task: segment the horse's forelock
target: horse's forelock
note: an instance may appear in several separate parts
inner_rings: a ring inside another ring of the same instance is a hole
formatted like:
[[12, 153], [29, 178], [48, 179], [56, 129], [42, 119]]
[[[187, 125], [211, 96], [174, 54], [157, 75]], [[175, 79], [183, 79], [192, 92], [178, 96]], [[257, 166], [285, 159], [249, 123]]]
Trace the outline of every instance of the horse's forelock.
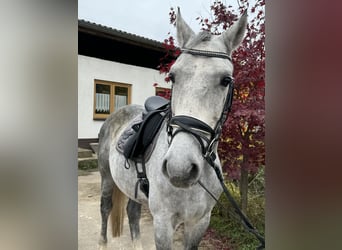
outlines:
[[194, 38], [190, 40], [186, 46], [188, 48], [192, 48], [196, 46], [202, 42], [205, 41], [210, 41], [212, 37], [212, 34], [210, 32], [206, 31], [201, 31], [203, 32], [198, 33]]

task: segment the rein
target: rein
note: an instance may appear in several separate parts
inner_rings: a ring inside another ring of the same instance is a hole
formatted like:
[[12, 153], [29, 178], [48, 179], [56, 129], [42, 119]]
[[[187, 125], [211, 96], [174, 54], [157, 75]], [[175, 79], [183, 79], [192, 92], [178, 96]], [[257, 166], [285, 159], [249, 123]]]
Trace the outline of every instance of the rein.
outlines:
[[[235, 211], [240, 218], [245, 229], [256, 237], [261, 244], [256, 250], [260, 250], [265, 248], [265, 242], [264, 238], [250, 222], [244, 213], [242, 212], [237, 203], [225, 185], [223, 177], [219, 167], [215, 162], [217, 157], [215, 151], [217, 145], [220, 137], [223, 125], [227, 119], [228, 115], [231, 110], [234, 86], [233, 81], [228, 86], [229, 88], [228, 93], [221, 116], [213, 129], [204, 122], [193, 117], [181, 115], [177, 116], [172, 116], [171, 106], [170, 104], [169, 120], [167, 126], [167, 130], [169, 138], [169, 146], [172, 142], [174, 136], [180, 132], [189, 133], [197, 139], [201, 146], [203, 156], [208, 163], [214, 170], [226, 196], [232, 205]], [[221, 52], [197, 50], [193, 49], [183, 48], [181, 52], [197, 56], [213, 57], [227, 59], [232, 62], [231, 58], [228, 54]], [[222, 205], [214, 195], [199, 181], [199, 185], [222, 207]], [[174, 127], [177, 130], [173, 133]], [[205, 141], [206, 145], [203, 145]]]

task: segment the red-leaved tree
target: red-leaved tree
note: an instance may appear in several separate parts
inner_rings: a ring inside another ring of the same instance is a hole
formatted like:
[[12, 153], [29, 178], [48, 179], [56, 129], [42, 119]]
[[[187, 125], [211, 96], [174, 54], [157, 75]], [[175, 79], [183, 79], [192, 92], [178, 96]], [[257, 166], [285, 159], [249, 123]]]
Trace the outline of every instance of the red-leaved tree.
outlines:
[[[242, 208], [245, 212], [247, 208], [248, 175], [256, 173], [259, 167], [265, 165], [265, 146], [264, 142], [265, 132], [265, 49], [265, 14], [264, 12], [265, 0], [256, 0], [253, 4], [253, 6], [249, 6], [248, 0], [238, 0], [239, 7], [235, 9], [231, 6], [226, 6], [220, 1], [215, 1], [210, 7], [212, 19], [200, 17], [196, 18], [203, 29], [217, 35], [228, 29], [247, 9], [249, 16], [249, 22], [245, 38], [240, 46], [232, 55], [234, 66], [235, 89], [232, 110], [224, 126], [219, 144], [218, 151], [224, 171], [231, 180], [239, 180], [240, 185], [241, 203]], [[166, 52], [165, 56], [161, 59], [159, 68], [160, 72], [166, 74], [165, 81], [169, 81], [167, 74], [170, 68], [181, 51], [175, 46], [174, 39], [171, 35], [164, 42]], [[175, 25], [176, 17], [175, 11], [172, 7], [169, 14], [171, 24]]]

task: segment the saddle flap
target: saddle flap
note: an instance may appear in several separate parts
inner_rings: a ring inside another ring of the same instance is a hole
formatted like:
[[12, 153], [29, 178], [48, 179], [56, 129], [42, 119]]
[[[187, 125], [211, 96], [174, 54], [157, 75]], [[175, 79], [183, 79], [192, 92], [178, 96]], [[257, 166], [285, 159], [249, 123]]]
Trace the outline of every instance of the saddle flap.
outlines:
[[162, 110], [156, 110], [150, 112], [146, 115], [141, 123], [135, 124], [138, 128], [138, 129], [127, 141], [123, 147], [123, 152], [124, 156], [128, 159], [138, 159], [144, 157], [144, 153], [153, 141], [156, 135], [159, 131], [162, 124], [165, 118], [165, 112]]

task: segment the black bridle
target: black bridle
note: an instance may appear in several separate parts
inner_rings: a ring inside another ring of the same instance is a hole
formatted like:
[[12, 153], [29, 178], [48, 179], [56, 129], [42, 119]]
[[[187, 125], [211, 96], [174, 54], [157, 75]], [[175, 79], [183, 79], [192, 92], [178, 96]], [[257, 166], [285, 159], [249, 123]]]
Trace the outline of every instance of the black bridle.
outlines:
[[[214, 128], [211, 128], [209, 125], [202, 121], [193, 117], [182, 115], [172, 116], [171, 104], [170, 107], [169, 118], [167, 126], [168, 135], [170, 139], [168, 144], [171, 144], [173, 139], [178, 133], [183, 132], [188, 133], [195, 137], [201, 146], [202, 154], [204, 158], [215, 171], [224, 192], [226, 196], [233, 206], [235, 211], [239, 216], [246, 230], [255, 235], [255, 237], [259, 240], [261, 244], [257, 249], [265, 249], [265, 242], [264, 238], [253, 226], [241, 210], [232, 196], [224, 183], [224, 179], [219, 166], [215, 162], [217, 157], [215, 151], [222, 131], [222, 127], [226, 120], [231, 109], [234, 90], [234, 83], [232, 80], [228, 85], [229, 89], [221, 115]], [[231, 57], [228, 54], [221, 52], [197, 50], [193, 49], [183, 48], [181, 52], [197, 56], [212, 57], [224, 59], [228, 59], [231, 63], [232, 61]], [[199, 182], [200, 185], [222, 206], [214, 195]]]
[[231, 62], [232, 62], [232, 60], [230, 56], [226, 53], [222, 52], [210, 51], [199, 50], [195, 49], [183, 48], [181, 51], [184, 53], [186, 53], [197, 56], [214, 57], [218, 58], [227, 59]]
[[[216, 160], [215, 148], [221, 135], [222, 127], [226, 120], [231, 108], [233, 96], [233, 81], [229, 87], [229, 88], [223, 111], [222, 112], [220, 118], [213, 129], [207, 124], [200, 120], [193, 117], [181, 115], [176, 116], [172, 116], [172, 112], [170, 112], [170, 117], [168, 125], [168, 133], [171, 138], [170, 143], [177, 133], [184, 132], [189, 133], [195, 137], [198, 141], [201, 146], [203, 156], [209, 163], [212, 162], [212, 163]], [[173, 128], [177, 128], [175, 132], [173, 132]], [[203, 143], [206, 142], [206, 145]]]
[[[207, 160], [210, 165], [214, 164], [216, 157], [215, 149], [219, 140], [222, 131], [222, 127], [226, 120], [231, 109], [233, 97], [234, 87], [234, 81], [232, 80], [228, 85], [228, 92], [223, 109], [221, 115], [214, 128], [212, 128], [204, 122], [193, 117], [181, 115], [176, 116], [172, 116], [172, 111], [169, 112], [170, 116], [168, 124], [168, 133], [170, 138], [169, 142], [170, 144], [175, 135], [180, 132], [184, 132], [189, 133], [195, 137], [198, 141], [201, 146], [203, 157]], [[183, 48], [182, 52], [196, 56], [213, 57], [227, 59], [231, 62], [231, 57], [227, 53], [212, 51], [208, 51], [193, 49]], [[173, 128], [177, 128], [174, 133]], [[203, 143], [206, 142], [206, 145]]]

